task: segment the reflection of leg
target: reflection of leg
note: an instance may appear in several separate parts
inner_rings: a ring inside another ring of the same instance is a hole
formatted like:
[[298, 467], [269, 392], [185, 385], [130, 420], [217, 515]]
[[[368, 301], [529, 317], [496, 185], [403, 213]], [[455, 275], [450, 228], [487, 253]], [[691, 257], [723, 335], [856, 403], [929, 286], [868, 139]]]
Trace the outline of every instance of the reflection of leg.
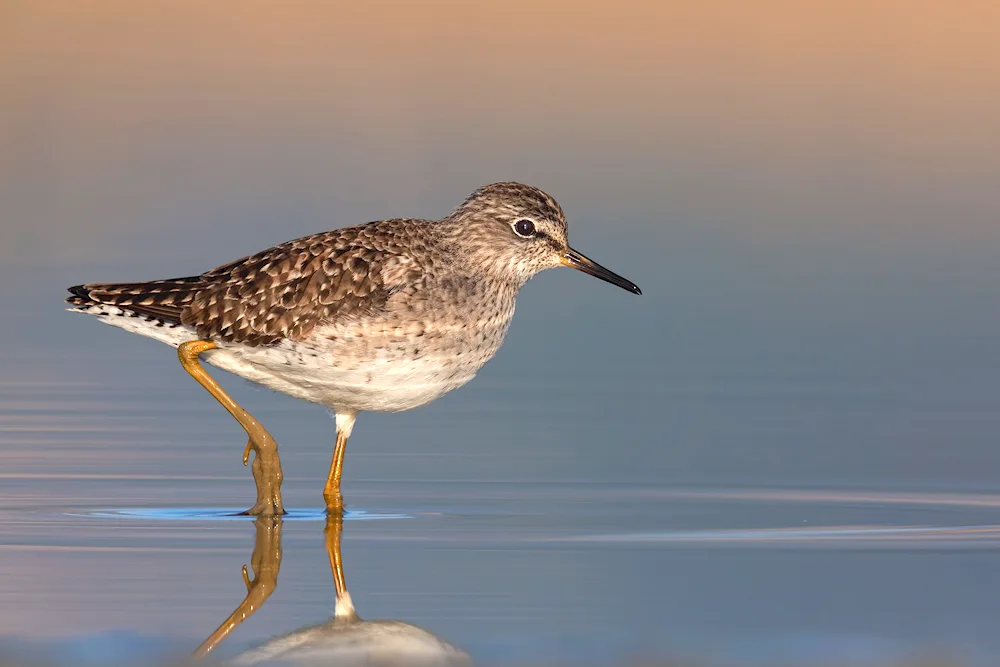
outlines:
[[237, 420], [247, 433], [249, 438], [244, 454], [244, 466], [248, 462], [250, 450], [256, 453], [252, 467], [257, 490], [257, 503], [244, 513], [254, 515], [283, 515], [284, 511], [280, 493], [280, 486], [283, 478], [277, 448], [277, 444], [269, 433], [254, 417], [235, 402], [201, 366], [198, 358], [200, 353], [217, 348], [214, 342], [201, 340], [196, 340], [181, 344], [178, 348], [178, 356], [183, 367], [193, 377]]
[[358, 617], [347, 589], [343, 571], [341, 551], [341, 537], [343, 522], [342, 513], [330, 513], [327, 518], [325, 532], [326, 546], [335, 586], [336, 595], [335, 618], [342, 620], [356, 620]]
[[282, 519], [278, 517], [258, 517], [255, 521], [256, 532], [255, 543], [251, 559], [251, 565], [254, 575], [252, 581], [248, 575], [247, 565], [243, 565], [243, 576], [247, 589], [247, 593], [244, 599], [229, 616], [193, 653], [193, 657], [204, 657], [209, 653], [241, 623], [258, 609], [268, 598], [276, 588], [282, 553], [281, 548], [281, 537]]
[[357, 412], [337, 410], [336, 414], [337, 434], [336, 442], [327, 481], [323, 493], [328, 513], [333, 514], [342, 513], [344, 508], [340, 485], [347, 442], [353, 428]]

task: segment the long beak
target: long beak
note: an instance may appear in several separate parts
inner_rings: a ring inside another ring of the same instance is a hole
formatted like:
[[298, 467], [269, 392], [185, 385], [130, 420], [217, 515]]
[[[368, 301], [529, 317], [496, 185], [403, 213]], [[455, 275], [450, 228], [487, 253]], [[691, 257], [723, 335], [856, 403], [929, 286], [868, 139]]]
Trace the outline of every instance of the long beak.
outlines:
[[640, 296], [641, 291], [638, 286], [626, 279], [602, 266], [578, 252], [570, 248], [563, 255], [561, 260], [564, 265], [581, 271], [629, 291]]

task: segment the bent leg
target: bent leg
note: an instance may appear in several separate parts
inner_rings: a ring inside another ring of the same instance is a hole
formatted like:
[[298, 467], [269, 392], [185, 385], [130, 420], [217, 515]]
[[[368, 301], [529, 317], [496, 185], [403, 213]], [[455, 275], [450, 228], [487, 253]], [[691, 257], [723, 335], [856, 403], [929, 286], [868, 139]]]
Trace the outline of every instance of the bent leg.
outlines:
[[196, 340], [181, 344], [178, 348], [178, 357], [184, 369], [210, 393], [240, 424], [248, 434], [248, 442], [244, 452], [244, 466], [248, 463], [250, 451], [254, 451], [256, 455], [254, 459], [252, 469], [257, 489], [257, 503], [244, 513], [254, 515], [283, 515], [284, 511], [280, 493], [280, 488], [283, 476], [278, 455], [277, 443], [264, 427], [249, 413], [236, 403], [204, 369], [199, 362], [199, 355], [203, 352], [216, 348], [214, 341]]

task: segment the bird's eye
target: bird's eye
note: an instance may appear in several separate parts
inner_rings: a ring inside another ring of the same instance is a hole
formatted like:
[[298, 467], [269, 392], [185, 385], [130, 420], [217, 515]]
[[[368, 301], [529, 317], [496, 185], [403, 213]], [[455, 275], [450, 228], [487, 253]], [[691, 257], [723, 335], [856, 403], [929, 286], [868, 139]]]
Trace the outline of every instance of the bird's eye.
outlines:
[[526, 219], [519, 219], [513, 226], [515, 233], [522, 237], [529, 237], [535, 234], [535, 227], [533, 221]]

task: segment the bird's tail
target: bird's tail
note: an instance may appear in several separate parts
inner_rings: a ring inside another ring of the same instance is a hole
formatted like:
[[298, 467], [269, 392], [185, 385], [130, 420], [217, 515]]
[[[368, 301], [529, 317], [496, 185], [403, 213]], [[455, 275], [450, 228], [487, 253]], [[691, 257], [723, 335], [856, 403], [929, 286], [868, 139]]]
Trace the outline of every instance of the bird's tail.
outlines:
[[181, 324], [183, 311], [205, 284], [200, 276], [138, 283], [85, 284], [69, 287], [70, 296], [65, 300], [73, 306], [72, 310], [100, 315], [112, 310], [169, 324]]

